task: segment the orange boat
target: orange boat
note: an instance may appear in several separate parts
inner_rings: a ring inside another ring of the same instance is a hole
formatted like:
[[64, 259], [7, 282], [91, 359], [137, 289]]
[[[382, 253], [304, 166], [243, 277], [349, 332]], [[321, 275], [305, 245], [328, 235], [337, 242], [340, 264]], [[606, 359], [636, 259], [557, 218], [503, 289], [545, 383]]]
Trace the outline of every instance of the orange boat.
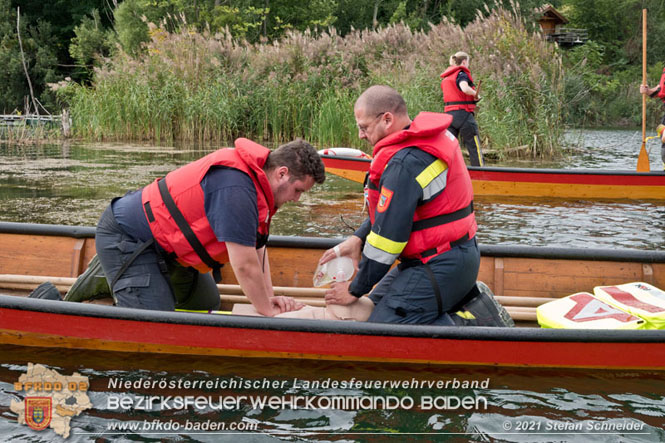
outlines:
[[[83, 270], [94, 253], [94, 228], [12, 223], [0, 223], [0, 304], [0, 343], [22, 346], [186, 355], [230, 356], [355, 361], [471, 365], [665, 370], [665, 330], [571, 330], [538, 328], [535, 321], [535, 306], [586, 288], [642, 280], [665, 288], [665, 252], [656, 252], [500, 246], [482, 247], [480, 279], [488, 284], [519, 324], [514, 328], [458, 327], [395, 325], [355, 322], [283, 319], [218, 314], [146, 311], [95, 304], [33, 299], [24, 296], [42, 280], [52, 280], [63, 292]], [[311, 304], [322, 303], [320, 289], [310, 288], [315, 264], [322, 251], [338, 243], [339, 239], [273, 236], [269, 243], [273, 280], [276, 292], [294, 295]], [[232, 272], [226, 266], [220, 291], [225, 310], [233, 303], [248, 302], [235, 283]]]
[[[665, 200], [665, 172], [656, 172], [644, 173], [629, 171], [601, 171], [581, 169], [577, 170], [483, 167], [468, 167], [473, 184], [474, 194], [478, 196], [545, 197], [579, 200], [598, 199]], [[328, 172], [363, 184], [365, 175], [368, 170], [371, 159], [327, 154], [321, 156]], [[325, 150], [332, 153], [334, 150]]]

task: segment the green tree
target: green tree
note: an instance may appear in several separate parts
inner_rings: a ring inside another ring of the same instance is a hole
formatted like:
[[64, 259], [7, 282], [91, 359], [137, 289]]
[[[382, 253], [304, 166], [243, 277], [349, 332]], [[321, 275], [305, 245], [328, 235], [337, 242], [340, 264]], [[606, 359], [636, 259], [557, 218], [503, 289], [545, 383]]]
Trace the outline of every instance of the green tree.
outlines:
[[18, 35], [16, 30], [17, 12], [8, 0], [0, 0], [0, 56], [0, 63], [4, 67], [0, 72], [0, 107], [3, 112], [24, 111], [24, 98], [29, 96], [29, 88], [22, 62], [22, 56], [25, 61], [35, 94], [46, 108], [53, 104], [53, 98], [47, 90], [46, 83], [55, 81], [58, 77], [57, 71], [57, 58], [55, 49], [52, 43], [55, 39], [49, 22], [42, 20], [30, 23], [29, 17], [24, 16], [21, 9], [20, 31], [23, 47], [23, 57], [18, 43]]
[[17, 7], [20, 7], [20, 31], [26, 63], [33, 88], [38, 99], [47, 109], [57, 111], [56, 104], [48, 83], [57, 81], [69, 75], [76, 80], [80, 79], [68, 50], [70, 39], [75, 36], [74, 27], [96, 7], [105, 12], [100, 15], [100, 23], [106, 27], [111, 25], [107, 0], [54, 0], [46, 2], [39, 0], [0, 0], [0, 64], [4, 67], [0, 72], [0, 110], [4, 112], [24, 109], [24, 98], [29, 95], [28, 83], [22, 65], [16, 29]]
[[150, 40], [147, 23], [143, 19], [145, 7], [138, 0], [126, 0], [117, 7], [114, 13], [115, 23], [115, 28], [118, 39], [124, 51], [131, 55], [137, 55], [141, 53], [143, 44]]
[[216, 32], [225, 28], [229, 29], [233, 36], [253, 42], [258, 41], [265, 32], [266, 19], [269, 12], [269, 8], [260, 8], [251, 5], [249, 1], [235, 1], [234, 6], [222, 5], [215, 5], [211, 8], [200, 12], [200, 19], [204, 24], [201, 28], [209, 27], [211, 31]]
[[69, 48], [70, 55], [75, 61], [80, 72], [80, 77], [86, 80], [90, 79], [94, 66], [99, 64], [99, 59], [110, 55], [113, 38], [113, 34], [102, 27], [99, 12], [96, 8], [90, 16], [84, 17], [79, 25], [74, 28], [75, 37], [71, 41]]
[[[26, 25], [31, 26], [39, 21], [48, 22], [51, 28], [51, 40], [48, 45], [56, 56], [60, 65], [72, 65], [72, 60], [69, 53], [69, 44], [74, 35], [74, 28], [95, 9], [101, 11], [100, 18], [103, 27], [110, 27], [113, 21], [111, 3], [107, 0], [12, 0], [11, 4], [15, 12], [18, 6], [21, 10], [22, 20], [26, 20]], [[64, 73], [72, 66], [61, 66], [59, 72]]]
[[605, 55], [604, 63], [611, 66], [620, 66], [638, 62], [641, 57], [641, 17], [642, 1], [636, 0], [566, 0], [567, 12], [571, 27], [587, 29], [590, 39], [603, 46]]
[[[16, 36], [16, 12], [11, 5], [10, 0], [0, 0], [0, 64], [3, 68], [0, 72], [0, 110], [5, 113], [23, 109], [23, 98], [28, 92], [21, 62], [20, 53]], [[21, 27], [25, 31], [25, 24]]]
[[336, 1], [332, 0], [311, 0], [306, 2], [290, 0], [265, 0], [264, 6], [269, 10], [266, 20], [264, 36], [269, 37], [275, 37], [281, 35], [286, 29], [293, 29], [302, 31], [306, 29], [325, 29], [334, 24], [336, 19], [334, 14], [337, 7]]
[[[24, 45], [24, 50], [31, 55], [31, 60], [29, 72], [32, 79], [36, 80], [36, 88], [35, 93], [40, 99], [42, 106], [48, 109], [54, 109], [55, 101], [55, 96], [51, 93], [48, 83], [56, 82], [59, 78], [57, 67], [58, 62], [56, 50], [50, 43], [55, 39], [51, 24], [40, 19], [35, 26], [28, 28], [28, 38]], [[40, 114], [44, 111], [40, 109]]]

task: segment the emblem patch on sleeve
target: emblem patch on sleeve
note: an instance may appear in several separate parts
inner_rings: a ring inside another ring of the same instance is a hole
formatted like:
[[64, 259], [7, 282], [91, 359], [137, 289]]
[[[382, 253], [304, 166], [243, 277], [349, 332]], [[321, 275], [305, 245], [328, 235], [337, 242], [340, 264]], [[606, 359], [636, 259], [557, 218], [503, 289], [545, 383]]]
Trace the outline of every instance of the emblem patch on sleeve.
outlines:
[[385, 212], [388, 208], [390, 204], [393, 195], [393, 191], [390, 190], [382, 186], [380, 193], [377, 209], [378, 212]]

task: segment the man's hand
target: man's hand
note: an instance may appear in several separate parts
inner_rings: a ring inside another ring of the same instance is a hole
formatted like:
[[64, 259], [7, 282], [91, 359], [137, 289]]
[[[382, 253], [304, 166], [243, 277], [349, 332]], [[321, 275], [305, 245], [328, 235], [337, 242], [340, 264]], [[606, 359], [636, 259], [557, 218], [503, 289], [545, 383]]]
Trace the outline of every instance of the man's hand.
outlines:
[[[286, 301], [287, 297], [274, 297], [272, 287], [268, 287], [270, 279], [266, 277], [255, 248], [251, 246], [246, 246], [231, 242], [226, 242], [229, 259], [235, 275], [243, 292], [254, 306], [259, 313], [266, 316], [273, 316], [285, 311], [294, 306], [294, 301]], [[271, 269], [266, 265], [267, 272]]]
[[362, 240], [358, 237], [352, 235], [341, 243], [334, 247], [325, 251], [319, 261], [319, 265], [324, 264], [340, 256], [347, 256], [352, 259], [356, 270], [358, 269], [358, 264], [360, 260], [362, 251], [361, 250]]
[[274, 296], [269, 298], [272, 306], [277, 312], [273, 312], [270, 316], [272, 316], [287, 312], [298, 310], [305, 306], [302, 302], [297, 301], [291, 297], [283, 296]]
[[348, 292], [348, 288], [351, 282], [341, 282], [339, 283], [333, 283], [330, 289], [327, 289], [325, 293], [325, 303], [330, 304], [347, 305], [352, 303], [358, 300], [358, 298]]

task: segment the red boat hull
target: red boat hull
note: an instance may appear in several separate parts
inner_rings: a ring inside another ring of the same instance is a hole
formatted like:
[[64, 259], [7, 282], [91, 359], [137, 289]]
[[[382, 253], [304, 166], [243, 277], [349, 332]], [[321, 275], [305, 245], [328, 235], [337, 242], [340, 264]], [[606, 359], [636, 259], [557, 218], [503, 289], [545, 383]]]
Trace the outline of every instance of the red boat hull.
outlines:
[[101, 306], [0, 296], [0, 344], [130, 352], [250, 357], [438, 364], [581, 368], [665, 370], [665, 331], [591, 331], [549, 330], [526, 328], [467, 328], [292, 320], [216, 315], [153, 312]]
[[[629, 171], [563, 170], [555, 169], [493, 168], [468, 167], [476, 196], [548, 197], [574, 199], [622, 199], [645, 200], [665, 200], [665, 172], [640, 173]], [[328, 172], [362, 183], [371, 160], [346, 157], [324, 155], [322, 158]]]

